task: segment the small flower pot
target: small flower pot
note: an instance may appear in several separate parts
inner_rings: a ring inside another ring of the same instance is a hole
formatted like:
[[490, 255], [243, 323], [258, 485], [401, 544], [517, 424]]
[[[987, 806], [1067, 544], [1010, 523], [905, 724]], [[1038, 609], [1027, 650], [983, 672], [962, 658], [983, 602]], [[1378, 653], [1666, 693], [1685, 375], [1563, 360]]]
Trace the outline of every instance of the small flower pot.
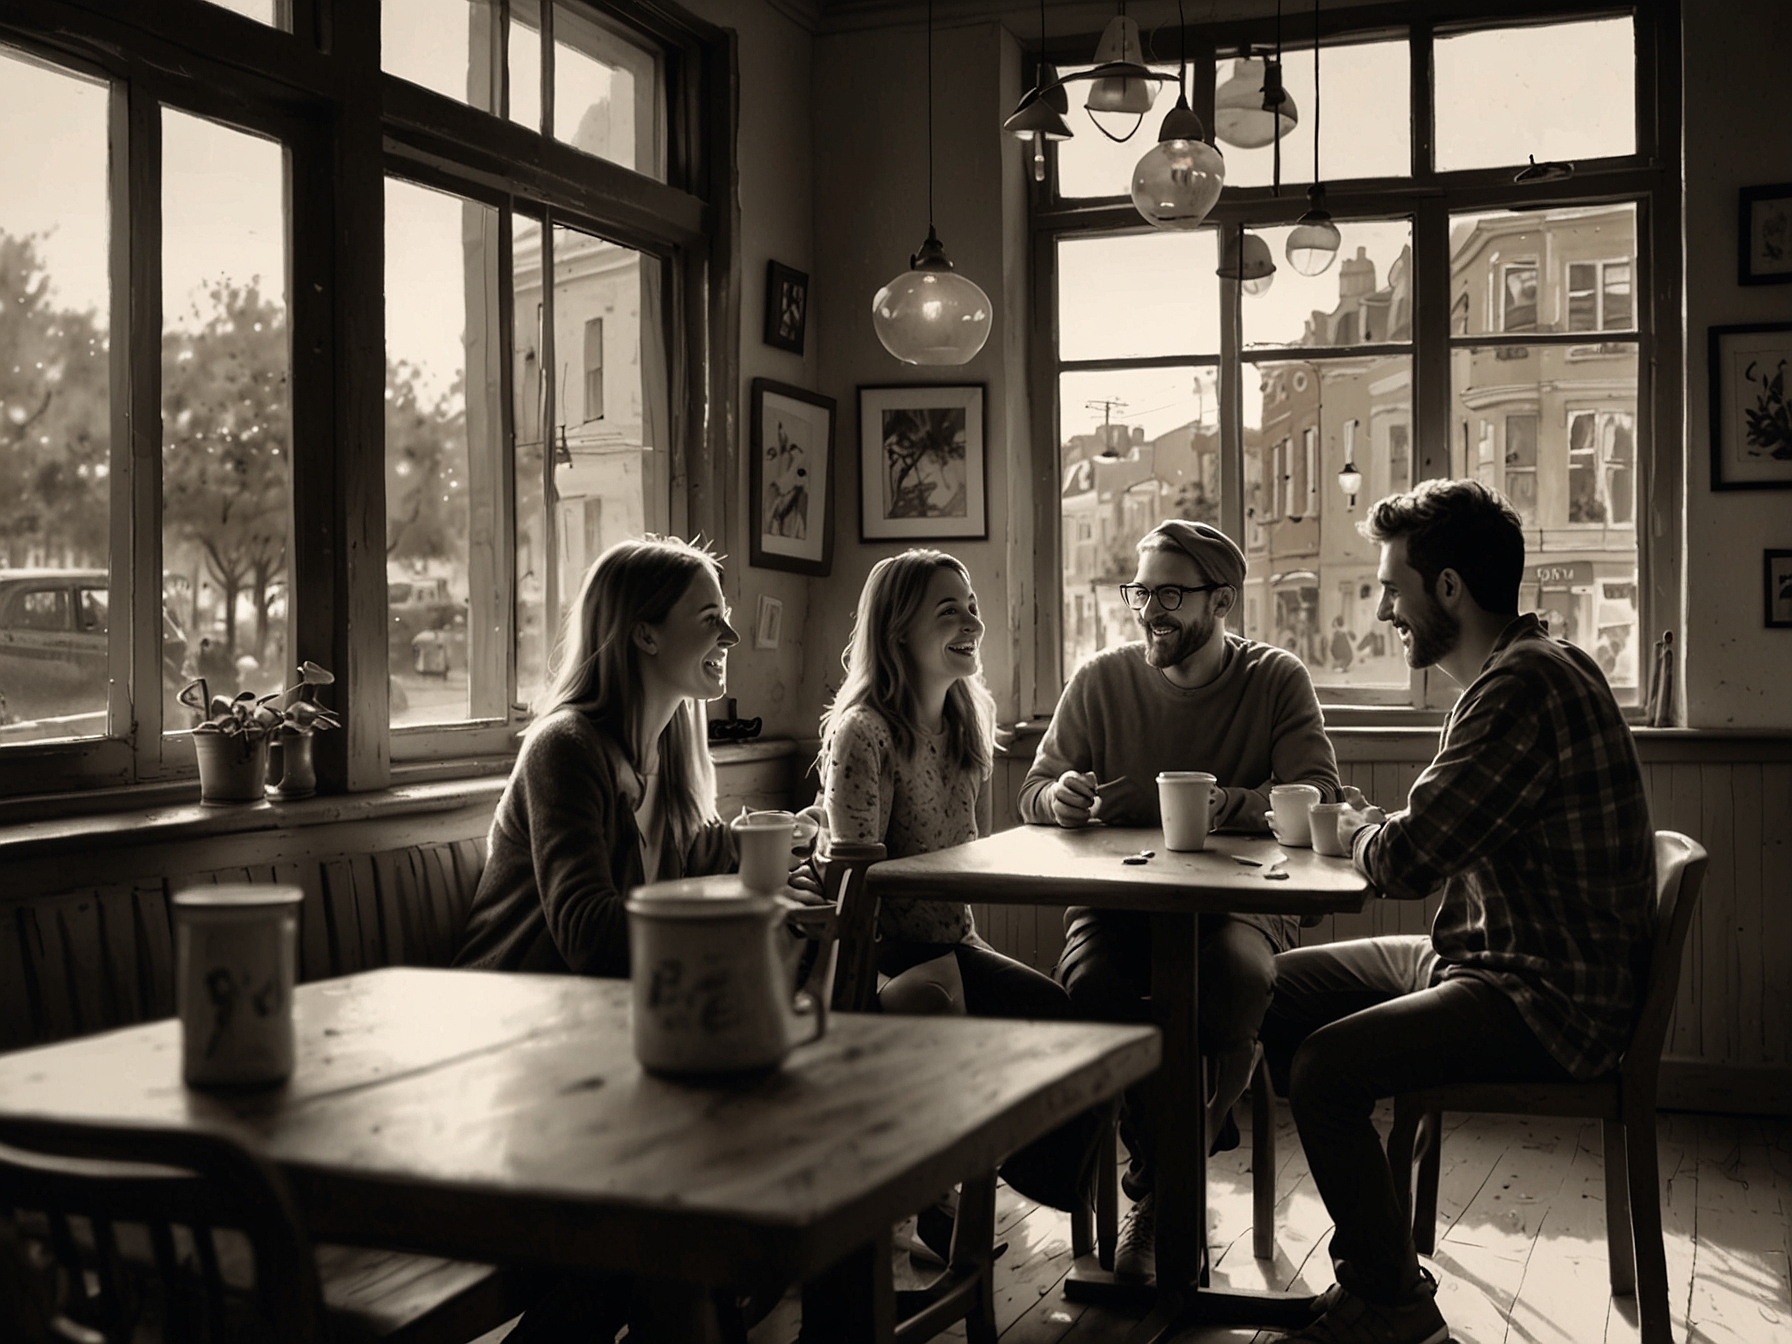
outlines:
[[193, 739], [200, 778], [201, 802], [205, 804], [238, 804], [265, 801], [268, 738], [266, 734], [229, 734], [218, 732], [193, 732]]
[[313, 753], [314, 733], [302, 729], [282, 728], [272, 746], [281, 759], [277, 770], [270, 757], [270, 793], [276, 799], [287, 801], [311, 797], [316, 793], [316, 777]]

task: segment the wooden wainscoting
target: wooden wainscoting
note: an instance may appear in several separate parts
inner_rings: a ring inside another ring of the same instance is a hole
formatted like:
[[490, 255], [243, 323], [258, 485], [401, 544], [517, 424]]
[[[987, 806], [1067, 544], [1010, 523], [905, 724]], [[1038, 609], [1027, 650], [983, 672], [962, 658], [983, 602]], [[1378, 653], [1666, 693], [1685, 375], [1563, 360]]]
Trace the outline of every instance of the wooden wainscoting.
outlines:
[[[1636, 734], [1655, 828], [1684, 831], [1704, 845], [1712, 856], [1690, 941], [1662, 1076], [1664, 1107], [1760, 1114], [1792, 1114], [1792, 735], [1641, 729]], [[1398, 807], [1434, 753], [1436, 730], [1338, 729], [1333, 732], [1342, 778], [1385, 807]], [[974, 906], [978, 928], [995, 947], [1049, 972], [1063, 943], [1061, 910], [1041, 907]], [[1436, 902], [1377, 902], [1356, 915], [1336, 916], [1302, 934], [1307, 945], [1386, 933], [1424, 933]], [[1034, 739], [1020, 742], [997, 763], [994, 797], [997, 826], [1020, 824], [1013, 804], [1030, 763]]]

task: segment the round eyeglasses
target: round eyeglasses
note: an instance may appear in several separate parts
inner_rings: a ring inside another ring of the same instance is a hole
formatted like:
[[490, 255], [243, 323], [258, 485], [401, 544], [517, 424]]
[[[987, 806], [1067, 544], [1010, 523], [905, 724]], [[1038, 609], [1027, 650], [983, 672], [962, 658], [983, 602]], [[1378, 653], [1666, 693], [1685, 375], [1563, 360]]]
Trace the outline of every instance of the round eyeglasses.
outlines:
[[1211, 591], [1228, 585], [1215, 583], [1192, 586], [1169, 584], [1161, 585], [1155, 588], [1136, 583], [1118, 585], [1124, 601], [1134, 611], [1142, 611], [1154, 597], [1163, 611], [1176, 611], [1181, 605], [1185, 594]]

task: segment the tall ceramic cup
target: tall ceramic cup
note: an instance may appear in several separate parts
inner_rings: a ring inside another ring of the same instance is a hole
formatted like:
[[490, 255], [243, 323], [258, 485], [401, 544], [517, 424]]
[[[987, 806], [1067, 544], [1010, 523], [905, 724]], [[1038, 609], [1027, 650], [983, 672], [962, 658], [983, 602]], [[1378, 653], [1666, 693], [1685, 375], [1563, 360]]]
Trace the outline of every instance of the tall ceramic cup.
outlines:
[[1172, 851], [1198, 851], [1204, 849], [1218, 780], [1211, 773], [1188, 771], [1167, 771], [1158, 773], [1157, 780], [1165, 846]]
[[739, 854], [739, 872], [741, 883], [748, 891], [768, 895], [781, 891], [786, 887], [791, 864], [797, 818], [787, 810], [745, 811], [730, 824]]
[[1317, 853], [1332, 857], [1347, 857], [1348, 852], [1340, 842], [1338, 832], [1338, 821], [1347, 804], [1341, 803], [1323, 803], [1313, 806], [1309, 811], [1312, 847]]
[[793, 1047], [818, 1038], [826, 1029], [826, 1007], [804, 992], [792, 996], [791, 988], [804, 942], [785, 933], [785, 916], [796, 904], [783, 898], [751, 893], [718, 894], [700, 878], [635, 887], [626, 903], [630, 929], [633, 1045], [638, 1059], [649, 1071], [673, 1075], [738, 1074], [774, 1068]]
[[1311, 836], [1310, 809], [1322, 801], [1318, 787], [1308, 784], [1277, 785], [1269, 791], [1276, 835], [1282, 845], [1300, 847], [1312, 844]]
[[290, 1076], [294, 1061], [293, 991], [296, 974], [300, 888], [288, 886], [233, 884], [191, 888], [173, 896], [176, 929], [176, 998], [183, 1036], [183, 1078], [192, 1086], [249, 1086], [278, 1084]]

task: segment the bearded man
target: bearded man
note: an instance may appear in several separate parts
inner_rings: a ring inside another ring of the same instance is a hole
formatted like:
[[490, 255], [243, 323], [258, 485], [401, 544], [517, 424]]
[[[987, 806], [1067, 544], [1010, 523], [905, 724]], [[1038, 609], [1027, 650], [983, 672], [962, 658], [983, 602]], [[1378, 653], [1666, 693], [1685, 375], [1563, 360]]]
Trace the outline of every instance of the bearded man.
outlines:
[[1411, 1090], [1462, 1082], [1580, 1081], [1614, 1068], [1630, 1037], [1653, 937], [1655, 879], [1648, 809], [1632, 735], [1596, 661], [1516, 609], [1525, 563], [1520, 519], [1502, 497], [1475, 480], [1435, 480], [1375, 504], [1361, 530], [1381, 546], [1379, 619], [1394, 626], [1412, 668], [1437, 667], [1464, 690], [1445, 721], [1437, 755], [1394, 816], [1352, 804], [1339, 819], [1339, 837], [1383, 898], [1416, 900], [1442, 893], [1430, 935], [1378, 937], [1299, 949], [1277, 957], [1278, 991], [1260, 1032], [1273, 1075], [1290, 1102], [1313, 1178], [1335, 1227], [1330, 1247], [1338, 1283], [1322, 1297], [1323, 1317], [1288, 1340], [1309, 1344], [1442, 1344], [1450, 1334], [1435, 1301], [1436, 1283], [1421, 1266], [1372, 1115], [1377, 1100]]
[[[1199, 770], [1214, 774], [1220, 785], [1211, 828], [1266, 834], [1270, 787], [1290, 783], [1312, 783], [1328, 801], [1340, 797], [1338, 768], [1306, 666], [1289, 651], [1226, 633], [1225, 620], [1237, 607], [1246, 571], [1245, 557], [1233, 540], [1207, 524], [1177, 519], [1165, 521], [1138, 542], [1135, 578], [1120, 589], [1138, 622], [1144, 639], [1101, 651], [1076, 671], [1065, 689], [1019, 796], [1019, 812], [1029, 823], [1078, 828], [1095, 817], [1115, 825], [1158, 826], [1160, 821], [1156, 775], [1163, 770]], [[1239, 1142], [1231, 1108], [1250, 1079], [1257, 1029], [1274, 988], [1274, 955], [1294, 944], [1298, 922], [1289, 916], [1203, 915], [1200, 919], [1199, 1011], [1201, 1048], [1211, 1061], [1207, 1131], [1218, 1150]], [[1080, 1016], [1103, 1021], [1152, 1022], [1150, 918], [1140, 913], [1072, 907], [1066, 913], [1066, 944], [1056, 970]], [[1114, 1272], [1125, 1277], [1150, 1277], [1155, 1251], [1154, 1162], [1157, 1142], [1144, 1096], [1134, 1089], [1123, 1103], [1121, 1134], [1130, 1158], [1123, 1186], [1135, 1202], [1117, 1241]]]

